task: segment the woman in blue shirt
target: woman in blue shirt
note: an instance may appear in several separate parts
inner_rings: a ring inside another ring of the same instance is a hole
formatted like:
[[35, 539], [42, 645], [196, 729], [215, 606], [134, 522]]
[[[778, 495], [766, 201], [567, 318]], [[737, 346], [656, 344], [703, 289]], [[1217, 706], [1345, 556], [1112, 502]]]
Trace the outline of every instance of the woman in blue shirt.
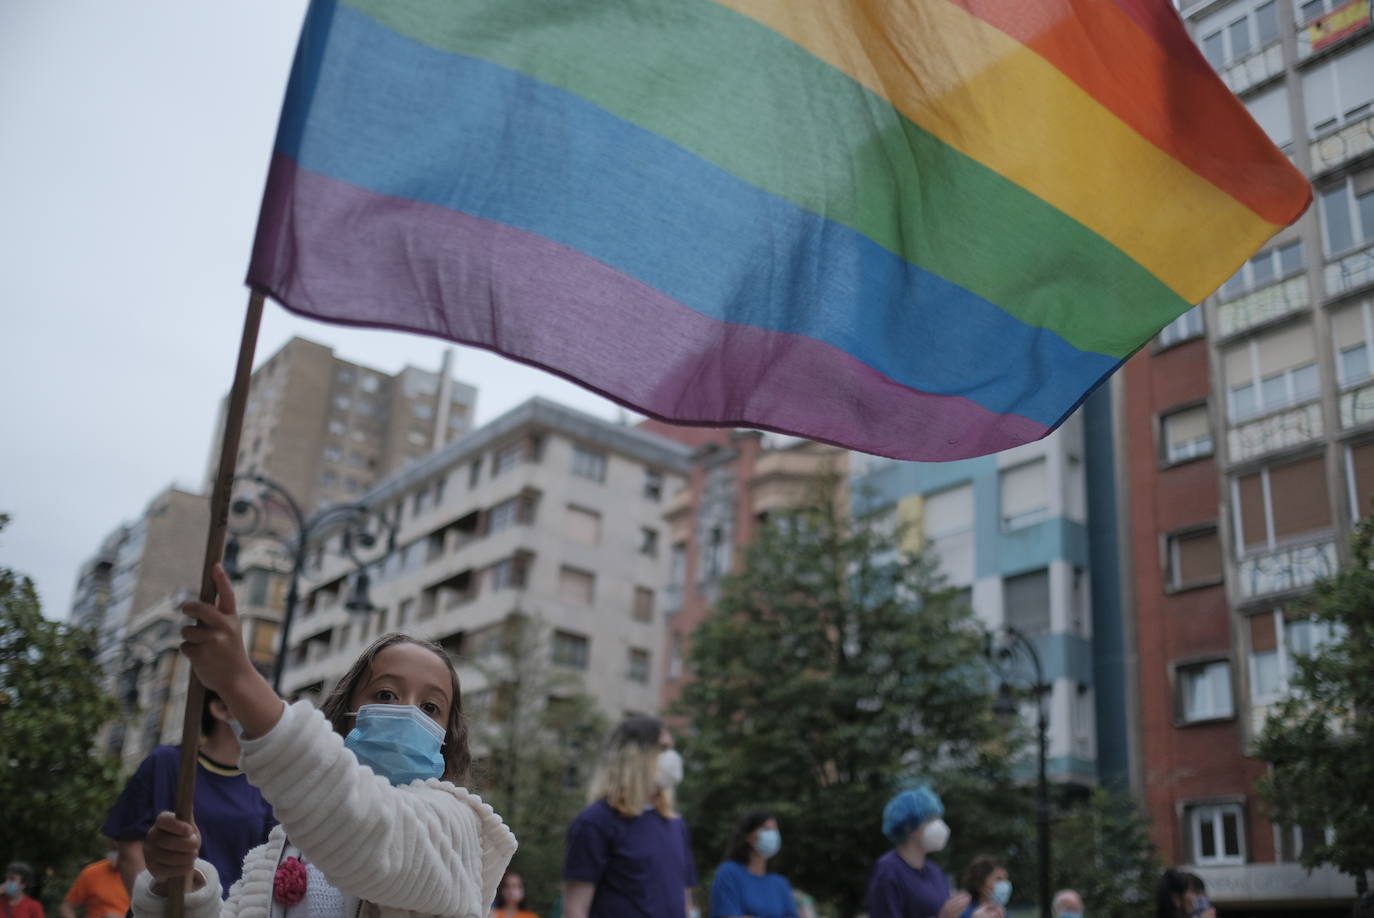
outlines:
[[737, 824], [726, 852], [726, 860], [717, 868], [710, 892], [710, 918], [798, 918], [791, 888], [787, 880], [779, 874], [767, 872], [767, 862], [779, 852], [781, 841], [777, 820], [768, 811], [756, 810], [746, 814]]

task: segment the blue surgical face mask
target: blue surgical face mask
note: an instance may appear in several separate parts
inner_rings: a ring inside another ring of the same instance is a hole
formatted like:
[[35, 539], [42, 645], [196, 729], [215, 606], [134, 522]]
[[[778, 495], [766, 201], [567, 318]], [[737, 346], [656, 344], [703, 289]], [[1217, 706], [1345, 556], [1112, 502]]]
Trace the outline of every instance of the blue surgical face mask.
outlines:
[[16, 881], [6, 881], [4, 885], [4, 891], [7, 896], [13, 898], [19, 896], [21, 891], [20, 884]]
[[754, 847], [757, 853], [766, 859], [773, 857], [779, 852], [781, 844], [780, 832], [775, 829], [760, 829]]
[[1008, 880], [999, 880], [994, 883], [992, 894], [993, 899], [1000, 905], [1004, 906], [1009, 902], [1012, 892], [1012, 883]]
[[1066, 911], [1059, 914], [1058, 918], [1083, 918], [1082, 913]]
[[407, 784], [415, 780], [442, 777], [446, 763], [440, 751], [445, 733], [442, 727], [416, 707], [408, 705], [372, 704], [361, 706], [357, 713], [357, 725], [345, 738], [344, 745], [353, 751], [359, 762], [390, 781], [392, 785]]

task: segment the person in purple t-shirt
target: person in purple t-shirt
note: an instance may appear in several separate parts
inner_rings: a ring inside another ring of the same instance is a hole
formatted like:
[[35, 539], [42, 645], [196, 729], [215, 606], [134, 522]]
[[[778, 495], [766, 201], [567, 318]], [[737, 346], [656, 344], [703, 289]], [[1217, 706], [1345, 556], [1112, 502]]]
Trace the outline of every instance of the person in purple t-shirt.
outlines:
[[[928, 859], [928, 855], [943, 849], [948, 841], [950, 829], [943, 819], [943, 804], [933, 790], [924, 785], [898, 794], [885, 805], [883, 816], [883, 832], [896, 846], [879, 858], [871, 875], [868, 888], [868, 915], [872, 918], [956, 918], [972, 900], [966, 892], [951, 895], [949, 881], [938, 865]], [[995, 906], [982, 906], [973, 911], [973, 918], [1003, 918], [1003, 911]]]
[[[214, 865], [222, 882], [221, 894], [226, 897], [234, 881], [240, 877], [245, 853], [264, 842], [275, 822], [270, 806], [237, 766], [241, 752], [226, 705], [212, 692], [207, 691], [202, 717], [194, 798], [194, 818], [202, 839], [200, 856]], [[144, 759], [116, 801], [100, 831], [118, 844], [118, 866], [126, 888], [132, 891], [133, 881], [145, 867], [142, 843], [160, 812], [174, 810], [181, 752], [177, 746], [159, 746]]]
[[655, 918], [683, 918], [692, 911], [691, 889], [698, 883], [686, 824], [673, 809], [673, 789], [682, 778], [682, 760], [674, 748], [671, 734], [656, 717], [636, 716], [625, 719], [611, 734], [591, 786], [589, 805], [580, 812], [568, 829], [564, 868], [563, 918], [627, 918], [634, 915]]

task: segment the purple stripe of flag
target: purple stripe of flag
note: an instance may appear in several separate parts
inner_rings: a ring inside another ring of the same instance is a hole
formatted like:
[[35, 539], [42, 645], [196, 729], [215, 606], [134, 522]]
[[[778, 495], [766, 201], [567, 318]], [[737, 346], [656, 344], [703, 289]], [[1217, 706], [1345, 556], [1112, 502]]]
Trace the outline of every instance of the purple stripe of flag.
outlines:
[[835, 347], [810, 338], [712, 319], [599, 261], [540, 236], [430, 204], [378, 194], [299, 168], [293, 160], [277, 153], [273, 161], [248, 280], [294, 311], [324, 320], [418, 332], [489, 349], [564, 376], [631, 407], [672, 422], [767, 428], [902, 459], [949, 460], [986, 454], [1041, 438], [1048, 428], [1023, 416], [991, 413], [967, 398], [922, 393], [893, 381]]

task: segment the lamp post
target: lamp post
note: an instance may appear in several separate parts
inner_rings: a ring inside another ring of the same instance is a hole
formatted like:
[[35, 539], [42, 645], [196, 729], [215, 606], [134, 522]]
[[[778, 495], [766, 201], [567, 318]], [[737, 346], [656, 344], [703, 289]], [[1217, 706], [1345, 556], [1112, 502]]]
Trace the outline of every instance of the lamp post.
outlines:
[[[231, 517], [240, 519], [237, 525], [232, 518], [229, 527], [231, 536], [224, 553], [224, 571], [233, 580], [241, 580], [243, 575], [238, 566], [241, 536], [259, 535], [280, 544], [292, 559], [291, 577], [285, 601], [279, 644], [271, 685], [279, 694], [289, 643], [289, 634], [300, 595], [299, 588], [310, 546], [321, 532], [342, 529], [342, 549], [358, 569], [351, 592], [345, 604], [350, 611], [365, 612], [373, 608], [368, 594], [369, 584], [364, 562], [356, 556], [354, 544], [368, 550], [377, 544], [377, 538], [364, 527], [368, 520], [377, 520], [387, 532], [386, 553], [395, 550], [396, 526], [376, 511], [361, 503], [337, 505], [324, 508], [307, 517], [299, 504], [283, 486], [261, 475], [237, 476], [235, 482], [251, 482], [260, 488], [255, 498], [236, 498], [231, 504]], [[269, 527], [272, 507], [283, 509], [294, 531], [286, 535]]]
[[1039, 911], [1042, 918], [1051, 916], [1051, 861], [1050, 810], [1046, 768], [1047, 752], [1047, 719], [1043, 697], [1050, 693], [1051, 686], [1045, 683], [1040, 658], [1033, 644], [1023, 633], [1011, 626], [1003, 626], [1001, 630], [1004, 638], [999, 645], [994, 646], [995, 635], [988, 636], [988, 656], [998, 661], [1001, 679], [993, 711], [997, 716], [1009, 718], [1017, 716], [1017, 709], [1007, 677], [1011, 675], [1012, 664], [1019, 653], [1029, 659], [1033, 667], [1034, 683], [1027, 688], [1036, 703], [1037, 753], [1037, 788], [1036, 821], [1038, 856], [1038, 887]]

